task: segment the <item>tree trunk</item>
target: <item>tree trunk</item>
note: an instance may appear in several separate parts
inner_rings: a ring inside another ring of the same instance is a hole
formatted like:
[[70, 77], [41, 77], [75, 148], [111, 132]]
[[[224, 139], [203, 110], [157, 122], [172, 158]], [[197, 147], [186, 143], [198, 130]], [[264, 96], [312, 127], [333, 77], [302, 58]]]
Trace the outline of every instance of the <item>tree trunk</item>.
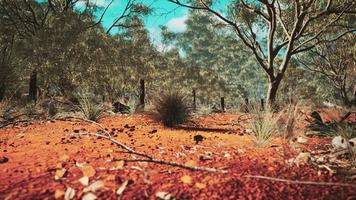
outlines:
[[344, 106], [349, 107], [351, 107], [353, 102], [349, 100], [349, 97], [348, 97], [346, 89], [342, 88], [340, 91], [341, 98], [343, 102]]
[[144, 79], [141, 79], [140, 82], [140, 107], [141, 105], [143, 109], [145, 105], [145, 83]]
[[356, 85], [354, 85], [353, 96], [352, 105], [355, 106], [356, 106]]
[[5, 80], [1, 82], [0, 85], [0, 101], [1, 101], [5, 98], [6, 86]]
[[221, 97], [221, 102], [220, 100], [221, 106], [222, 113], [223, 112], [225, 112], [225, 101], [224, 97]]
[[35, 69], [31, 74], [30, 78], [29, 87], [29, 99], [32, 101], [36, 102], [37, 100], [37, 72]]
[[196, 91], [194, 88], [192, 92], [193, 96], [193, 108], [195, 112], [196, 109]]
[[281, 77], [276, 76], [278, 77], [276, 78], [269, 78], [268, 89], [267, 98], [267, 102], [270, 104], [274, 104], [277, 96], [277, 92], [280, 84], [281, 82]]

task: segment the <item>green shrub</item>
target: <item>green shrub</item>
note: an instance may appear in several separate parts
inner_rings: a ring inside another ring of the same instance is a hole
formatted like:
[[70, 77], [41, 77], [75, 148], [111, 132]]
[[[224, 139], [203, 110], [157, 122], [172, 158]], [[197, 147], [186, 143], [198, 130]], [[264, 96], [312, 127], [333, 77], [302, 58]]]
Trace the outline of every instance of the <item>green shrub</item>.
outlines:
[[104, 111], [104, 109], [102, 105], [94, 101], [94, 98], [87, 94], [83, 93], [78, 93], [78, 105], [76, 105], [76, 107], [79, 111], [83, 118], [88, 119], [93, 121], [97, 121], [102, 115]]
[[347, 123], [338, 123], [336, 127], [332, 132], [332, 134], [336, 136], [340, 136], [346, 140], [347, 148], [349, 155], [350, 153], [350, 158], [353, 165], [354, 166], [356, 166], [356, 150], [355, 152], [356, 147], [350, 145], [349, 140], [355, 138], [356, 136], [356, 129], [355, 125]]
[[273, 112], [268, 108], [265, 109], [267, 110], [261, 111], [258, 107], [257, 109], [252, 107], [249, 109], [253, 111], [252, 118], [250, 123], [252, 129], [254, 133], [256, 145], [259, 147], [263, 147], [267, 145], [274, 136], [276, 135], [277, 131], [277, 119], [273, 116]]
[[157, 115], [158, 119], [162, 121], [165, 126], [169, 127], [173, 127], [188, 121], [191, 116], [191, 111], [192, 111], [186, 100], [185, 96], [179, 92], [168, 92], [163, 94], [162, 93], [161, 97], [156, 100], [154, 104], [154, 110]]

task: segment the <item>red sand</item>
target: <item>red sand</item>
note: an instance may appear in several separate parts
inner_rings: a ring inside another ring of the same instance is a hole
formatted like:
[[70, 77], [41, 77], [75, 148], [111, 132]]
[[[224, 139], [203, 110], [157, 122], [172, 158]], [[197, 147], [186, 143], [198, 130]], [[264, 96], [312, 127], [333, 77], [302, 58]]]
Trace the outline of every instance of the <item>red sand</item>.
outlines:
[[[54, 199], [56, 194], [64, 192], [68, 186], [76, 190], [75, 199], [80, 199], [83, 195], [83, 185], [77, 181], [83, 176], [81, 171], [75, 164], [86, 162], [95, 169], [95, 175], [90, 178], [90, 183], [100, 180], [104, 181], [105, 187], [93, 193], [100, 199], [119, 199], [116, 191], [124, 181], [130, 180], [120, 199], [156, 199], [156, 193], [162, 191], [167, 192], [179, 199], [356, 199], [356, 187], [334, 186], [323, 186], [292, 184], [243, 177], [247, 175], [260, 175], [295, 180], [306, 181], [352, 183], [352, 179], [336, 174], [331, 175], [324, 169], [319, 169], [312, 165], [306, 165], [299, 167], [287, 164], [287, 160], [297, 155], [286, 142], [280, 139], [274, 140], [268, 148], [256, 148], [250, 135], [245, 133], [248, 121], [246, 116], [235, 114], [217, 114], [202, 118], [196, 119], [198, 127], [186, 127], [182, 129], [169, 129], [152, 120], [146, 115], [135, 114], [131, 116], [119, 116], [103, 118], [100, 123], [115, 135], [116, 139], [135, 149], [160, 159], [228, 170], [226, 174], [197, 171], [190, 171], [185, 169], [164, 165], [139, 162], [126, 162], [120, 170], [120, 162], [114, 162], [113, 159], [134, 159], [139, 157], [124, 152], [107, 140], [84, 136], [79, 137], [71, 135], [77, 129], [81, 133], [98, 131], [98, 126], [82, 122], [51, 121], [0, 129], [0, 158], [4, 156], [8, 158], [8, 162], [0, 164], [0, 199]], [[314, 150], [322, 147], [331, 139], [309, 138], [307, 143], [299, 146], [306, 150]], [[67, 173], [59, 180], [55, 180], [56, 169], [65, 168]], [[202, 143], [196, 146], [193, 138], [197, 133], [205, 137]], [[213, 160], [201, 161], [199, 157], [205, 154], [212, 154]], [[185, 183], [181, 180], [186, 174], [190, 177]], [[136, 128], [123, 128], [126, 124]], [[156, 133], [148, 133], [156, 129]], [[117, 166], [116, 170], [110, 169]]]

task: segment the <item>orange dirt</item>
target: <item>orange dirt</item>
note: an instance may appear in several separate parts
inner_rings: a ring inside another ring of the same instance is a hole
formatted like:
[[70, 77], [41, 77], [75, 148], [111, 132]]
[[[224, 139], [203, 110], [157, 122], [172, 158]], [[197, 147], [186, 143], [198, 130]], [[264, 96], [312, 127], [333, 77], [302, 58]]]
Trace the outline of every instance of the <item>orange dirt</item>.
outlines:
[[[39, 122], [27, 125], [23, 124], [17, 126], [0, 129], [0, 157], [7, 157], [8, 161], [0, 164], [0, 199], [54, 199], [57, 194], [64, 192], [69, 186], [77, 191], [73, 199], [80, 199], [84, 194], [83, 190], [84, 186], [77, 180], [83, 176], [80, 168], [75, 164], [86, 162], [95, 169], [95, 174], [90, 179], [90, 183], [100, 180], [104, 182], [105, 187], [93, 193], [100, 199], [118, 199], [116, 192], [123, 182], [130, 180], [120, 199], [156, 199], [156, 193], [161, 191], [171, 193], [175, 198], [182, 199], [352, 199], [356, 198], [355, 187], [349, 186], [324, 186], [293, 184], [243, 177], [247, 175], [260, 175], [302, 181], [331, 182], [352, 183], [352, 180], [337, 174], [330, 175], [328, 171], [312, 165], [295, 166], [286, 163], [287, 159], [294, 158], [297, 154], [287, 143], [280, 139], [274, 140], [268, 148], [256, 148], [250, 135], [245, 131], [249, 124], [247, 115], [229, 114], [218, 114], [196, 119], [196, 124], [187, 125], [179, 129], [169, 129], [154, 121], [146, 114], [136, 114], [131, 116], [112, 116], [103, 118], [100, 123], [110, 131], [116, 139], [137, 150], [148, 154], [156, 158], [199, 166], [211, 167], [227, 170], [225, 174], [200, 171], [195, 171], [159, 164], [139, 162], [125, 162], [123, 167], [118, 160], [138, 159], [139, 157], [125, 152], [106, 139], [86, 136], [74, 136], [73, 132], [95, 132], [99, 130], [95, 125], [82, 122], [60, 121], [49, 121]], [[323, 148], [331, 139], [309, 138], [306, 144], [300, 144], [301, 148], [308, 151]], [[58, 169], [66, 169], [66, 173], [56, 181], [54, 177]], [[205, 140], [197, 145], [192, 138], [198, 134], [204, 136]], [[210, 154], [213, 160], [201, 160], [200, 156]], [[124, 128], [125, 125], [136, 126], [133, 128]], [[57, 198], [64, 199], [59, 194]]]

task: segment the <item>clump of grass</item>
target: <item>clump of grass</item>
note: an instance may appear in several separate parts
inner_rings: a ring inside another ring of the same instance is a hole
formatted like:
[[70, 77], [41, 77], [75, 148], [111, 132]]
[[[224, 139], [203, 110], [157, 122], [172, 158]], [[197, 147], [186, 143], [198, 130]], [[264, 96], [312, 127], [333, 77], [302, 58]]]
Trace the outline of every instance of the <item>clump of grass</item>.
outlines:
[[121, 97], [117, 98], [114, 102], [120, 102], [129, 107], [129, 109], [128, 109], [126, 114], [133, 114], [136, 110], [138, 106], [138, 99], [134, 96], [131, 96], [127, 97]]
[[88, 119], [93, 121], [97, 121], [102, 115], [104, 111], [104, 109], [102, 105], [94, 101], [94, 97], [93, 99], [89, 94], [83, 93], [79, 93], [77, 94], [78, 98], [78, 105], [76, 105], [76, 107], [79, 111], [83, 118]]
[[0, 102], [0, 118], [1, 118], [6, 121], [10, 119], [11, 117], [10, 113], [14, 106], [13, 105], [10, 99], [6, 99]]
[[287, 139], [293, 139], [291, 138], [295, 137], [295, 128], [298, 121], [301, 120], [302, 116], [298, 109], [298, 104], [296, 103], [295, 103], [288, 105], [280, 114], [278, 118], [277, 116], [278, 122], [278, 129], [281, 134], [282, 132], [282, 136]]
[[213, 111], [212, 107], [208, 104], [202, 104], [202, 105], [198, 107], [196, 111], [196, 115], [201, 116], [205, 116], [211, 114]]
[[345, 139], [345, 140], [347, 147], [348, 153], [350, 154], [350, 158], [353, 165], [354, 166], [356, 166], [356, 150], [355, 152], [356, 147], [351, 145], [349, 141], [351, 139], [355, 138], [356, 136], [356, 130], [355, 132], [356, 127], [352, 124], [346, 123], [341, 123], [336, 126], [336, 127], [332, 132], [332, 134], [336, 136], [340, 136]]
[[273, 113], [270, 108], [266, 108], [265, 111], [255, 107], [250, 107], [249, 110], [253, 111], [251, 122], [250, 122], [252, 130], [253, 130], [255, 138], [256, 146], [261, 147], [265, 147], [277, 133], [277, 120], [273, 115]]
[[173, 127], [188, 121], [190, 119], [192, 110], [186, 100], [186, 97], [182, 94], [179, 92], [175, 91], [173, 92], [169, 92], [165, 93], [159, 98], [155, 101], [154, 106], [154, 110], [159, 120], [161, 120], [165, 126], [169, 127]]
[[34, 102], [30, 102], [26, 104], [24, 108], [24, 113], [27, 117], [31, 119], [35, 117], [37, 114], [38, 108]]

